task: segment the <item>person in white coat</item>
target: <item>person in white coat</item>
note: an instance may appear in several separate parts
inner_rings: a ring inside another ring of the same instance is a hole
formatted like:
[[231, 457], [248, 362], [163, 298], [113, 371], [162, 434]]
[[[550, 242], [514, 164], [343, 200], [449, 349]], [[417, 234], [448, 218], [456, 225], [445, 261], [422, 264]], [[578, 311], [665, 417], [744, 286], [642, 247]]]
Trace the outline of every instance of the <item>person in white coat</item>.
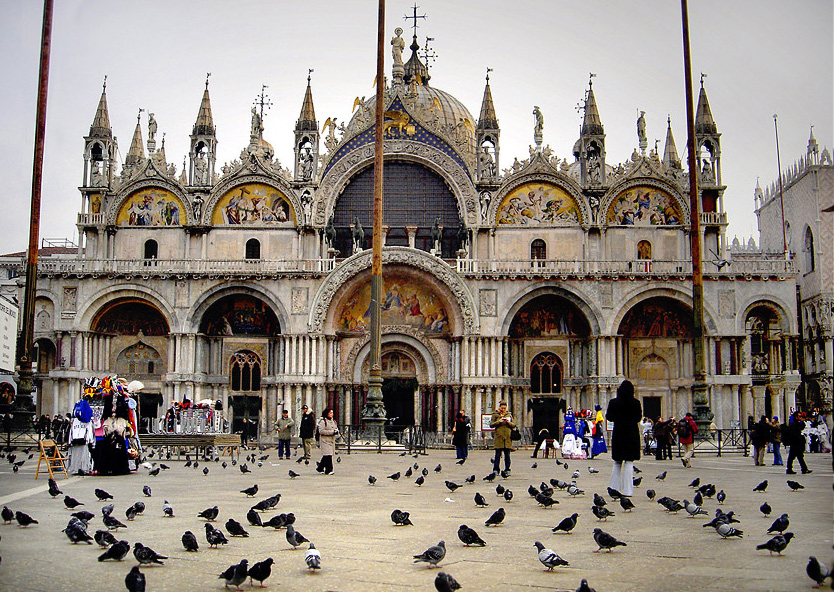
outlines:
[[68, 433], [69, 457], [70, 461], [66, 471], [70, 474], [77, 475], [90, 474], [94, 468], [90, 449], [95, 440], [91, 408], [85, 397], [74, 406], [72, 423]]

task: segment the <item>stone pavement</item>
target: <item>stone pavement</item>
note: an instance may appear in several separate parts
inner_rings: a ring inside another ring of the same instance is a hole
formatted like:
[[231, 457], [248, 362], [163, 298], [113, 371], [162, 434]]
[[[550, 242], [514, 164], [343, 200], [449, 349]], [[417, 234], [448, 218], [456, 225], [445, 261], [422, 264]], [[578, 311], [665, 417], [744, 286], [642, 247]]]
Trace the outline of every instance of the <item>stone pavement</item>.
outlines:
[[[334, 476], [319, 475], [309, 466], [277, 460], [275, 449], [261, 467], [244, 476], [237, 467], [201, 462], [198, 470], [165, 460], [172, 468], [151, 478], [145, 469], [129, 476], [58, 479], [59, 487], [98, 516], [90, 522], [90, 533], [101, 527], [100, 506], [92, 491], [102, 487], [115, 496], [116, 516], [123, 521], [126, 507], [139, 500], [146, 502], [146, 512], [115, 533], [118, 539], [142, 543], [169, 557], [165, 566], [145, 569], [148, 591], [222, 590], [224, 582], [216, 574], [245, 557], [251, 564], [271, 556], [276, 560], [267, 588], [288, 591], [432, 591], [436, 571], [448, 571], [461, 583], [463, 592], [574, 590], [584, 576], [598, 592], [740, 590], [796, 591], [812, 588], [804, 569], [810, 554], [830, 565], [832, 554], [832, 467], [830, 455], [806, 455], [814, 474], [791, 477], [805, 485], [806, 490], [790, 492], [783, 467], [754, 467], [751, 457], [698, 455], [688, 470], [677, 461], [640, 460], [643, 482], [634, 492], [635, 511], [626, 513], [608, 499], [616, 515], [599, 525], [590, 510], [594, 491], [605, 495], [611, 464], [607, 454], [590, 461], [569, 461], [569, 471], [539, 457], [535, 470], [528, 449], [513, 453], [513, 475], [500, 483], [515, 493], [510, 503], [495, 495], [495, 486], [481, 480], [491, 470], [487, 451], [474, 451], [464, 466], [455, 466], [453, 450], [435, 450], [416, 459], [395, 454], [342, 454]], [[124, 590], [124, 577], [135, 562], [131, 552], [123, 563], [98, 562], [99, 546], [72, 545], [61, 531], [71, 516], [61, 499], [48, 496], [44, 477], [34, 480], [36, 456], [14, 474], [5, 459], [0, 459], [0, 504], [33, 515], [40, 523], [24, 529], [14, 524], [0, 526], [0, 590], [35, 591]], [[716, 500], [704, 500], [709, 518], [668, 514], [644, 494], [651, 487], [661, 496], [692, 499], [693, 490], [686, 486], [696, 477], [726, 491], [725, 511], [734, 510], [741, 520], [744, 539], [723, 540], [710, 528], [703, 528], [717, 506]], [[297, 530], [314, 542], [324, 558], [321, 572], [307, 572], [303, 550], [290, 550], [284, 532], [247, 526], [246, 511], [256, 502], [275, 493], [283, 494], [275, 512], [295, 512]], [[216, 526], [225, 531], [224, 522], [231, 516], [247, 527], [250, 538], [235, 538], [219, 549], [208, 549], [198, 512], [215, 504], [221, 509]], [[576, 468], [580, 473], [577, 483], [586, 493], [575, 498], [557, 490], [559, 504], [545, 510], [527, 495], [527, 487], [555, 477], [567, 481]], [[788, 512], [795, 537], [782, 558], [754, 548], [769, 539], [766, 529], [782, 512]], [[412, 557], [443, 539], [449, 552], [437, 570], [412, 562]], [[596, 553], [591, 531], [598, 525], [629, 545], [607, 553]], [[537, 559], [533, 543], [538, 540], [571, 563], [547, 573]], [[460, 523], [470, 525], [489, 543], [483, 548], [465, 548], [455, 536]], [[415, 475], [395, 482], [385, 477], [397, 471], [405, 472], [414, 462], [430, 471], [422, 488], [414, 484]], [[574, 511], [580, 513], [579, 524], [572, 535], [551, 533], [551, 528]], [[185, 553], [179, 539], [185, 530], [194, 531], [201, 545], [198, 553]], [[395, 527], [389, 517], [395, 507], [410, 512], [415, 526]], [[483, 522], [500, 506], [508, 512], [504, 525], [487, 529]], [[444, 485], [446, 479], [459, 483], [474, 473], [476, 481], [450, 493]], [[476, 508], [472, 499], [477, 490], [491, 503], [489, 508]], [[261, 491], [252, 500], [238, 491], [257, 483]], [[177, 517], [162, 518], [162, 502], [168, 499]], [[765, 478], [770, 482], [766, 494], [752, 493], [752, 488]], [[767, 500], [775, 513], [766, 519], [757, 508]], [[152, 486], [152, 498], [142, 496], [144, 484]], [[654, 480], [662, 470], [669, 470], [665, 482]], [[295, 480], [288, 478], [289, 468], [302, 474]], [[374, 487], [367, 484], [370, 473], [379, 479]], [[599, 474], [589, 474], [587, 466], [598, 468]], [[433, 470], [441, 462], [442, 473]]]

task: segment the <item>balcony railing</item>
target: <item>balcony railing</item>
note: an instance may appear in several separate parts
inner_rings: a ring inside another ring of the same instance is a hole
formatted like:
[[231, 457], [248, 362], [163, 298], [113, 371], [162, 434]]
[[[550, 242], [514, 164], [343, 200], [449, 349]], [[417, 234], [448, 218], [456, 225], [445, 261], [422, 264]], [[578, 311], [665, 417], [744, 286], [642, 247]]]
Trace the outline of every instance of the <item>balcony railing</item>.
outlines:
[[83, 225], [104, 225], [104, 213], [78, 213], [78, 224]]
[[43, 257], [38, 263], [38, 271], [42, 274], [101, 275], [170, 276], [180, 275], [225, 276], [265, 276], [281, 274], [326, 274], [334, 269], [335, 259], [264, 260], [260, 259], [236, 260], [170, 259], [115, 259], [107, 260], [61, 259], [51, 260]]
[[700, 212], [700, 225], [727, 225], [727, 217], [726, 213], [720, 212]]

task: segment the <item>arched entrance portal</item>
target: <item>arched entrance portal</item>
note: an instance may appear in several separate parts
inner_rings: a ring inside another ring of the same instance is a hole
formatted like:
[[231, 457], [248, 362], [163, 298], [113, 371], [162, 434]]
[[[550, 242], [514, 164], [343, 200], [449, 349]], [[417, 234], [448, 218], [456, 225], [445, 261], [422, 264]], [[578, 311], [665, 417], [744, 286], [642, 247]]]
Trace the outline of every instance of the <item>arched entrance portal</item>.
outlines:
[[393, 425], [413, 425], [415, 420], [414, 405], [414, 396], [418, 386], [415, 361], [407, 354], [400, 352], [389, 352], [382, 356], [381, 365], [383, 381], [382, 389], [384, 405], [389, 423]]

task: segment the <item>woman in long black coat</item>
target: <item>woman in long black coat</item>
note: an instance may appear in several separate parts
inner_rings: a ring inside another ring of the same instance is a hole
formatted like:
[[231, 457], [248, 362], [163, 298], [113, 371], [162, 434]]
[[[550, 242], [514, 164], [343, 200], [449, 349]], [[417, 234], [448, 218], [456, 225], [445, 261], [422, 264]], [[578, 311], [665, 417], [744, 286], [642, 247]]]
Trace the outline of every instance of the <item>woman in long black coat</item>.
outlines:
[[616, 398], [610, 401], [606, 413], [606, 419], [614, 424], [611, 442], [611, 455], [614, 462], [614, 466], [610, 482], [610, 486], [624, 495], [629, 496], [633, 495], [633, 461], [639, 460], [641, 447], [639, 423], [642, 417], [642, 411], [640, 403], [634, 396], [634, 385], [629, 381], [625, 379], [618, 388]]

